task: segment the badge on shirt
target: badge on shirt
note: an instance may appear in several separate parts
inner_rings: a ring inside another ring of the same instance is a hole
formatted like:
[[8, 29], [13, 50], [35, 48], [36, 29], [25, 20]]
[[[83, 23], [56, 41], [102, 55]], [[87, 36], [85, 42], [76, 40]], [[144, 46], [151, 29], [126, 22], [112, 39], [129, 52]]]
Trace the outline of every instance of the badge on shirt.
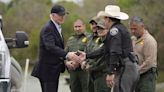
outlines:
[[136, 44], [144, 45], [144, 39], [139, 39], [141, 40], [137, 40]]
[[118, 34], [118, 29], [116, 28], [112, 28], [110, 31], [110, 35], [114, 36]]
[[140, 41], [140, 44], [143, 45], [144, 44], [144, 40]]
[[83, 43], [86, 43], [87, 42], [87, 38], [85, 36], [82, 40]]

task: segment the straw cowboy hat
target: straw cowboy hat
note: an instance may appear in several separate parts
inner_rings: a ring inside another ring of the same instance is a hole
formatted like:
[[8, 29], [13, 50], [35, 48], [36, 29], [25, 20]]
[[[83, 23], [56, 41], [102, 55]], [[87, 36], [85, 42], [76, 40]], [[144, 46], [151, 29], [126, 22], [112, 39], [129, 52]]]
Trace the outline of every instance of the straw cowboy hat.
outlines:
[[128, 14], [125, 13], [120, 11], [120, 7], [115, 5], [108, 5], [105, 7], [105, 11], [102, 11], [98, 14], [97, 15], [98, 17], [102, 16], [106, 16], [118, 19], [123, 20], [125, 20], [129, 18]]

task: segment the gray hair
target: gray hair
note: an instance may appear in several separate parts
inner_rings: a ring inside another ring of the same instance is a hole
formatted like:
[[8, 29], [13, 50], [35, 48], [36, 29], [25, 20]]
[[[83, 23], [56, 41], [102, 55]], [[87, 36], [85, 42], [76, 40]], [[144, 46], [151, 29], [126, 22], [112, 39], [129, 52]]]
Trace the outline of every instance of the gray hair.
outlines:
[[138, 16], [134, 16], [130, 19], [129, 24], [134, 23], [141, 25], [144, 25], [144, 22], [142, 18]]

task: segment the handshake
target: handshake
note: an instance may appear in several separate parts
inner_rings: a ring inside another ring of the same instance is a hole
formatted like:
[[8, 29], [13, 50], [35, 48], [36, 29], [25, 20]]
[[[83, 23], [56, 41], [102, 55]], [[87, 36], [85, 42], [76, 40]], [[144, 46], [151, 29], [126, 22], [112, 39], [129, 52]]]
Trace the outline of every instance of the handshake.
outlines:
[[68, 52], [68, 53], [66, 57], [65, 65], [71, 70], [73, 70], [77, 68], [78, 66], [79, 68], [79, 64], [80, 65], [85, 61], [86, 57], [86, 53], [81, 51], [76, 51], [78, 52]]

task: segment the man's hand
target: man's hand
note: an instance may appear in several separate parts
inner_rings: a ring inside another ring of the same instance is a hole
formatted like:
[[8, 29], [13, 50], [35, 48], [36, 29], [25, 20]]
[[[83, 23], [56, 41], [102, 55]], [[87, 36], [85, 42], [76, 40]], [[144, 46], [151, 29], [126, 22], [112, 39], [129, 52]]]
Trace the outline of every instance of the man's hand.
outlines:
[[86, 65], [85, 71], [86, 69], [86, 71], [90, 71], [91, 65], [87, 64]]
[[79, 57], [79, 63], [83, 63], [81, 62], [85, 61], [86, 57], [86, 53], [81, 51], [78, 51], [79, 54], [80, 52]]
[[75, 69], [74, 68], [73, 64], [69, 61], [65, 61], [65, 65], [71, 70]]
[[85, 61], [84, 60], [81, 64], [81, 69], [86, 70], [84, 71], [89, 71], [90, 67], [92, 66], [90, 65]]
[[75, 54], [77, 53], [75, 52], [68, 52], [67, 56], [66, 57], [67, 60], [70, 61], [79, 61], [79, 56]]
[[72, 70], [73, 67], [74, 69], [78, 67], [86, 58], [86, 53], [81, 51], [76, 51], [78, 52], [68, 52], [67, 56], [66, 57], [67, 61], [68, 61], [70, 62], [66, 64], [68, 64], [68, 68], [69, 66]]
[[114, 74], [110, 75], [107, 75], [106, 78], [106, 82], [108, 87], [112, 88], [114, 85]]
[[86, 66], [86, 61], [85, 61], [81, 62], [80, 66], [81, 64], [81, 69], [84, 70], [85, 70]]
[[70, 61], [65, 61], [65, 65], [70, 69], [68, 70], [75, 70], [79, 65], [79, 63], [78, 62]]

